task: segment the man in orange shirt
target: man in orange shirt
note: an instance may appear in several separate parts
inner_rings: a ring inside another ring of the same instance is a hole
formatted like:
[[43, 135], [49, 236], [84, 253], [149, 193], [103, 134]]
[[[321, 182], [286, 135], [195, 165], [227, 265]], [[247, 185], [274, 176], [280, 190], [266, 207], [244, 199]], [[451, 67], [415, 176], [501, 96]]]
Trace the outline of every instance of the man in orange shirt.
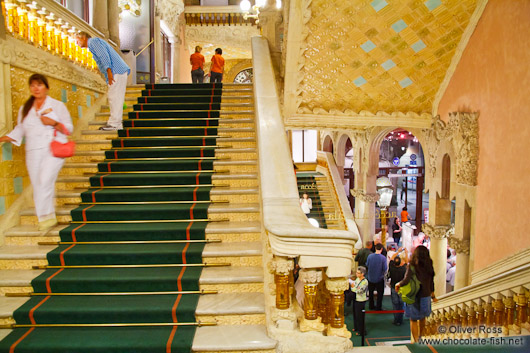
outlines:
[[211, 61], [212, 61], [211, 67], [210, 74], [211, 77], [210, 82], [214, 83], [217, 82], [221, 83], [223, 75], [224, 69], [225, 60], [222, 56], [222, 49], [218, 47], [215, 51], [216, 54], [212, 57]]
[[205, 60], [204, 56], [201, 53], [202, 47], [196, 45], [195, 49], [195, 53], [190, 56], [190, 64], [192, 65], [191, 74], [192, 79], [192, 83], [203, 83], [204, 75], [203, 67]]

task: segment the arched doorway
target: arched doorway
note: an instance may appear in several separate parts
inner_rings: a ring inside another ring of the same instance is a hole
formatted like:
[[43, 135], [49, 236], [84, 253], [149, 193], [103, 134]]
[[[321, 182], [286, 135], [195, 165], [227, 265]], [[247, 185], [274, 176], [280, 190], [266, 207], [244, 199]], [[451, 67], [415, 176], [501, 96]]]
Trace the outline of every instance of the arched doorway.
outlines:
[[[423, 149], [417, 137], [411, 132], [404, 129], [398, 128], [386, 133], [382, 139], [379, 150], [378, 170], [377, 177], [385, 176], [389, 178], [394, 192], [386, 214], [388, 221], [388, 230], [387, 243], [394, 243], [393, 234], [393, 227], [394, 219], [397, 218], [404, 223], [401, 227], [403, 236], [395, 245], [405, 245], [411, 252], [413, 245], [412, 238], [408, 239], [407, 236], [418, 235], [422, 224], [428, 220], [428, 194], [424, 193], [425, 167]], [[376, 216], [376, 233], [381, 230], [381, 221]], [[377, 204], [376, 214], [382, 212]], [[416, 245], [420, 240], [414, 239]]]

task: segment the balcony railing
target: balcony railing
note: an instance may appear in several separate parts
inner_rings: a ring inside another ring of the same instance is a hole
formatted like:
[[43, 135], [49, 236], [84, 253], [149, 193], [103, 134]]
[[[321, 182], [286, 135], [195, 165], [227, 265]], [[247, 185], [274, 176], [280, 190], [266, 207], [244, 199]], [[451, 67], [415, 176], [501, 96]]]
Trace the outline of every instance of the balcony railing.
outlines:
[[61, 57], [85, 68], [95, 70], [96, 64], [89, 50], [78, 46], [75, 40], [75, 36], [78, 31], [84, 31], [94, 36], [103, 37], [103, 35], [74, 14], [53, 0], [41, 0], [30, 2], [23, 0], [6, 0], [1, 2], [1, 7], [5, 22], [6, 32], [16, 38]]
[[237, 6], [187, 6], [185, 9], [185, 13], [186, 25], [191, 26], [238, 26], [248, 25], [252, 26], [255, 25], [256, 19], [252, 18], [245, 19], [242, 10]]

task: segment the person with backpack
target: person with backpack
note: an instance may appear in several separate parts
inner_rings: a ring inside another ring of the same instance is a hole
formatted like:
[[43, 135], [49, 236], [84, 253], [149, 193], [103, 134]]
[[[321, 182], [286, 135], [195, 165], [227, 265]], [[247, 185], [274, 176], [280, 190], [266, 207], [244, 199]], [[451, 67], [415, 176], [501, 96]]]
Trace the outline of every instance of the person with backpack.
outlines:
[[[418, 246], [414, 251], [410, 263], [407, 268], [404, 279], [395, 285], [395, 291], [402, 294], [403, 301], [406, 303], [405, 310], [405, 315], [410, 318], [410, 328], [413, 339], [412, 343], [418, 342], [420, 337], [425, 333], [425, 319], [431, 314], [431, 299], [436, 301], [434, 293], [434, 272], [433, 263], [427, 248], [423, 246]], [[408, 293], [400, 292], [400, 288], [405, 289], [405, 287], [410, 287]]]
[[365, 326], [365, 314], [364, 312], [367, 299], [368, 289], [368, 281], [365, 277], [366, 272], [366, 268], [362, 266], [358, 266], [356, 273], [356, 279], [351, 285], [351, 291], [355, 293], [354, 314], [354, 327], [355, 335], [359, 336], [362, 335], [366, 335]]

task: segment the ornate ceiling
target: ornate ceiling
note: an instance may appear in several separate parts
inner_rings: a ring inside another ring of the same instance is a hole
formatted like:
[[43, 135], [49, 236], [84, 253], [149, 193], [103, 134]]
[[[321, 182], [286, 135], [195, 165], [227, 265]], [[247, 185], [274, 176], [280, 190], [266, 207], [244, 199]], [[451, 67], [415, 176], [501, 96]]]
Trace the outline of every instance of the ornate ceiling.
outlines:
[[[287, 71], [298, 71], [290, 77], [286, 76], [286, 88], [285, 105], [291, 104], [290, 116], [300, 116], [306, 114], [321, 114], [340, 115], [365, 111], [390, 113], [401, 112], [420, 114], [432, 112], [437, 93], [441, 87], [455, 55], [461, 48], [461, 41], [472, 32], [466, 31], [479, 0], [364, 0], [347, 1], [341, 0], [292, 0], [291, 13], [295, 10], [303, 13], [298, 18], [306, 30], [298, 34], [298, 39], [288, 44], [288, 50], [300, 51], [296, 59], [287, 62]], [[296, 30], [296, 19], [290, 18], [289, 32]], [[288, 32], [289, 38], [296, 38], [297, 34]]]

